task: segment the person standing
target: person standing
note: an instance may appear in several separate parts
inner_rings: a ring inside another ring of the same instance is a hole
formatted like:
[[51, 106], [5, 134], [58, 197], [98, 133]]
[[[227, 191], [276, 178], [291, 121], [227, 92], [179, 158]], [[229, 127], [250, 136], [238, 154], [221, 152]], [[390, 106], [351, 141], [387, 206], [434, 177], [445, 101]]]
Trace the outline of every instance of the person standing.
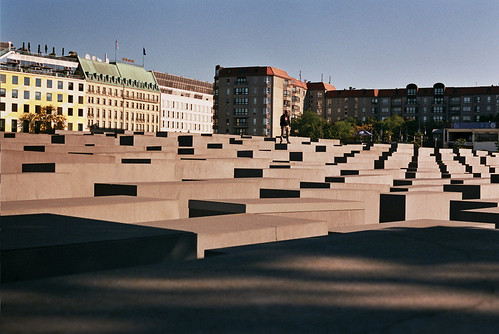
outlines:
[[290, 143], [289, 139], [290, 129], [290, 120], [289, 113], [286, 109], [280, 119], [281, 133], [280, 139], [280, 143], [282, 143], [282, 142], [284, 135], [288, 143]]

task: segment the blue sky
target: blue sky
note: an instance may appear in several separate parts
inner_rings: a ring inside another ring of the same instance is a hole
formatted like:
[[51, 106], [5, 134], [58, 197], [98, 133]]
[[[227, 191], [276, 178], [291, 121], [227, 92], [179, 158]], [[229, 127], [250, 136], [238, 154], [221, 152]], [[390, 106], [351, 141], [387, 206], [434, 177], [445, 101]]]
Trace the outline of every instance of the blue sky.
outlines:
[[442, 82], [447, 86], [499, 85], [499, 0], [462, 1], [434, 0], [406, 1], [402, 0], [288, 1], [239, 1], [183, 0], [175, 1], [99, 0], [74, 1], [66, 0], [1, 0], [0, 40], [11, 41], [18, 47], [29, 41], [34, 51], [38, 44], [56, 47], [56, 52], [74, 50], [80, 55], [88, 54], [103, 58], [106, 53], [113, 61], [115, 40], [119, 43], [118, 58], [134, 59], [136, 64], [142, 64], [142, 47], [146, 47], [145, 68], [212, 82], [216, 64], [227, 67], [238, 66], [269, 65], [285, 70], [290, 76], [298, 78], [301, 70], [303, 80], [320, 81], [321, 75], [339, 89], [351, 87], [362, 88], [387, 88], [404, 87], [412, 81], [421, 87], [431, 86], [436, 82]]

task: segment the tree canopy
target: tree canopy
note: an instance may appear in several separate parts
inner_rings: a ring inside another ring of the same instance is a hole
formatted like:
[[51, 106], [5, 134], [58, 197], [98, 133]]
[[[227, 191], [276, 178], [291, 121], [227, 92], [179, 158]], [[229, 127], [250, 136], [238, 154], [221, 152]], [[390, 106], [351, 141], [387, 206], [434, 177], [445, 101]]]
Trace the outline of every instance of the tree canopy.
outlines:
[[61, 130], [65, 129], [66, 125], [66, 117], [63, 115], [57, 115], [55, 107], [51, 105], [42, 106], [39, 113], [26, 113], [19, 117], [20, 122], [19, 127], [24, 127], [24, 122], [28, 122], [29, 126], [29, 133], [33, 133], [37, 132], [44, 133], [50, 132], [52, 130]]
[[[431, 120], [423, 123], [410, 119], [405, 120], [399, 115], [395, 114], [383, 120], [378, 120], [373, 117], [367, 118], [364, 122], [358, 119], [352, 118], [332, 122], [328, 122], [315, 112], [308, 110], [298, 117], [291, 119], [292, 135], [313, 138], [340, 139], [343, 143], [352, 142], [370, 141], [377, 142], [402, 142], [413, 143], [419, 145], [428, 144], [432, 141], [431, 134], [433, 129], [437, 129], [442, 127], [442, 123]], [[373, 136], [359, 136], [355, 135], [361, 130], [368, 131]]]

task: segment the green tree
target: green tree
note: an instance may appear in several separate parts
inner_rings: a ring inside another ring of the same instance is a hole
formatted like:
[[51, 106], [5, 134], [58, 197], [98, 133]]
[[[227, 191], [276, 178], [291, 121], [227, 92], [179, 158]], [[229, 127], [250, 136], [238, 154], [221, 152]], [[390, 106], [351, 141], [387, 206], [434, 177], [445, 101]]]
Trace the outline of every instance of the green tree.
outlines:
[[404, 123], [404, 119], [400, 116], [396, 114], [395, 114], [382, 121], [383, 128], [388, 138], [388, 141], [391, 141], [394, 134], [398, 134], [401, 130], [401, 128]]
[[19, 121], [18, 126], [22, 129], [26, 121], [28, 124], [28, 129], [29, 133], [35, 133], [35, 127], [37, 119], [37, 114], [31, 113], [24, 113], [19, 117]]
[[332, 124], [332, 138], [337, 139], [339, 139], [344, 143], [353, 138], [354, 132], [354, 126], [351, 122], [347, 121], [337, 121]]
[[323, 119], [316, 113], [309, 110], [304, 112], [301, 116], [293, 119], [291, 126], [293, 130], [293, 133], [299, 136], [313, 138], [313, 139], [320, 138], [325, 138], [324, 134], [324, 130], [327, 130], [327, 132], [331, 132], [327, 128], [327, 122]]
[[456, 148], [460, 149], [465, 147], [466, 139], [464, 138], [459, 138], [455, 140], [454, 143], [453, 147]]
[[414, 140], [412, 142], [417, 148], [421, 147], [423, 144], [423, 133], [419, 131], [414, 134]]
[[22, 115], [19, 119], [21, 121], [19, 125], [22, 129], [24, 122], [28, 122], [29, 126], [29, 133], [34, 133], [38, 124], [40, 133], [45, 133], [49, 132], [53, 129], [57, 130], [61, 130], [65, 129], [66, 125], [66, 117], [62, 115], [57, 115], [55, 107], [51, 105], [41, 107], [40, 113], [26, 113]]

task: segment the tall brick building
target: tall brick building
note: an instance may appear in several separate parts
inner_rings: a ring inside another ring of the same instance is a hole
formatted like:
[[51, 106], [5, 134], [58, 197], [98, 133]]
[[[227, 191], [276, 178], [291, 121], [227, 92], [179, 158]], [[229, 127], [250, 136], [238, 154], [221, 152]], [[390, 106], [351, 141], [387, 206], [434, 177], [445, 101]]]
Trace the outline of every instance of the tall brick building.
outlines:
[[241, 67], [225, 68], [217, 65], [215, 70], [214, 101], [214, 133], [244, 134], [270, 136], [277, 136], [280, 132], [279, 118], [286, 109], [292, 117], [303, 114], [304, 103], [307, 87], [305, 83], [291, 77], [284, 71], [277, 68], [268, 66], [260, 67]]

